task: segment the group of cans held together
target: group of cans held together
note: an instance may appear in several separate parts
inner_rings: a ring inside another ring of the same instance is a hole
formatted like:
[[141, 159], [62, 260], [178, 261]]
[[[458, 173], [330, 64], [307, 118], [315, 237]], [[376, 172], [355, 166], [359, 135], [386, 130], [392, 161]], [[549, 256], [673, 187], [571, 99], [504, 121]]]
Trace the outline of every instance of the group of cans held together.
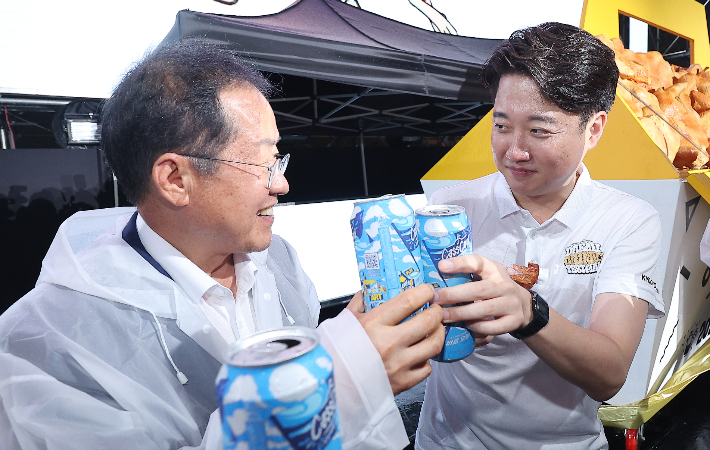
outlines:
[[[334, 383], [333, 361], [320, 343], [318, 334], [313, 330], [301, 327], [288, 327], [258, 333], [240, 340], [232, 346], [228, 360], [222, 367], [216, 381], [216, 397], [219, 405], [225, 450], [241, 450], [275, 448], [302, 450], [340, 450], [342, 445]], [[436, 288], [458, 285], [475, 279], [469, 274], [443, 274], [438, 269], [438, 263], [443, 259], [471, 253], [470, 223], [462, 207], [450, 205], [431, 205], [413, 211], [403, 195], [389, 195], [355, 203], [350, 222], [366, 312], [410, 288], [427, 282]], [[471, 354], [476, 346], [473, 335], [461, 322], [446, 325], [445, 347], [433, 360], [440, 362], [458, 361]], [[405, 321], [427, 308], [427, 304]]]
[[[366, 312], [410, 288], [426, 283], [431, 284], [435, 289], [462, 284], [474, 280], [471, 274], [445, 274], [439, 270], [438, 265], [441, 260], [472, 253], [470, 234], [471, 226], [463, 207], [454, 205], [429, 205], [414, 211], [407, 202], [404, 195], [388, 195], [379, 198], [355, 202], [350, 222]], [[465, 358], [473, 352], [475, 345], [473, 334], [460, 322], [446, 324], [446, 335], [444, 347], [434, 360], [440, 362], [452, 362]]]

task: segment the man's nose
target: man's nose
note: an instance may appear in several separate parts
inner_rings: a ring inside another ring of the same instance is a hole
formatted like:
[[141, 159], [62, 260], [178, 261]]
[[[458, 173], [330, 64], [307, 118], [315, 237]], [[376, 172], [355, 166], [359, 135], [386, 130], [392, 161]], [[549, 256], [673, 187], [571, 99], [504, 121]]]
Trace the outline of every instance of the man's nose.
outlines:
[[282, 195], [286, 195], [289, 191], [289, 186], [288, 182], [283, 173], [279, 171], [275, 176], [272, 182], [270, 190], [270, 194]]
[[513, 162], [517, 162], [526, 161], [530, 160], [530, 156], [529, 152], [526, 147], [523, 137], [519, 135], [515, 135], [511, 141], [506, 152], [506, 158]]

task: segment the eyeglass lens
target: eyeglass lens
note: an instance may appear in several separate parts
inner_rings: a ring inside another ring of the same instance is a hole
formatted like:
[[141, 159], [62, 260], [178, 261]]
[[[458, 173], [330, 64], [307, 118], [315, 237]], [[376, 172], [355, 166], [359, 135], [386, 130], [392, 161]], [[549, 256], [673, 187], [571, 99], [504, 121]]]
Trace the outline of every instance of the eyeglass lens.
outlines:
[[275, 177], [277, 173], [284, 173], [288, 164], [290, 158], [290, 154], [286, 154], [276, 160], [269, 170], [269, 178], [268, 182], [267, 187], [270, 188]]

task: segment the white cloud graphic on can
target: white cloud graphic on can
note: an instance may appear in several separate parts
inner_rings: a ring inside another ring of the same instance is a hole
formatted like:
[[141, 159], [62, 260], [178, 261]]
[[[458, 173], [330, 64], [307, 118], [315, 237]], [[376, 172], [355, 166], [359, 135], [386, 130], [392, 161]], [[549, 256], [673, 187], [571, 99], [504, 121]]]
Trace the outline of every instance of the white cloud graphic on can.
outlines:
[[465, 227], [465, 225], [460, 222], [456, 221], [452, 221], [451, 224], [454, 227], [458, 230], [463, 230]]
[[248, 375], [241, 375], [236, 377], [230, 386], [228, 391], [225, 395], [223, 401], [224, 404], [234, 403], [242, 401], [247, 403], [254, 402], [261, 402], [262, 400], [258, 392], [257, 386], [252, 376]]
[[370, 224], [370, 225], [366, 230], [366, 232], [371, 239], [375, 239], [379, 232], [379, 221], [375, 221]]
[[383, 209], [378, 205], [374, 205], [369, 208], [368, 208], [364, 218], [363, 217], [363, 222], [366, 222], [375, 217], [385, 217], [387, 216]]
[[436, 279], [443, 281], [441, 277], [437, 271], [432, 271], [427, 275], [431, 278]]
[[232, 414], [227, 417], [227, 421], [231, 429], [235, 436], [238, 436], [242, 434], [246, 431], [246, 427], [247, 421], [249, 417], [249, 413], [244, 409], [235, 409]]
[[404, 202], [399, 199], [394, 199], [389, 202], [388, 206], [391, 213], [397, 216], [403, 217], [407, 216], [411, 214], [411, 209], [406, 206]]
[[330, 372], [332, 371], [333, 367], [332, 361], [328, 358], [321, 356], [316, 359], [315, 362], [318, 366]]
[[269, 378], [269, 390], [274, 398], [281, 402], [288, 403], [298, 401], [302, 401], [314, 393], [318, 387], [318, 381], [303, 365], [296, 363], [288, 363], [280, 366], [274, 369]]
[[433, 218], [426, 221], [424, 227], [424, 232], [428, 235], [434, 237], [440, 238], [445, 236], [449, 234], [449, 232], [446, 227], [446, 226], [442, 220]]

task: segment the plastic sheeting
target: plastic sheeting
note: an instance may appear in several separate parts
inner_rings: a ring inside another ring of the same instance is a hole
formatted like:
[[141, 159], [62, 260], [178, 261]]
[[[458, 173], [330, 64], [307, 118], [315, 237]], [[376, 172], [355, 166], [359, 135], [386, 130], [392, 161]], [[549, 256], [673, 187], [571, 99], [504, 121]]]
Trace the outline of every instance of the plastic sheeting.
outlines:
[[174, 26], [163, 42], [199, 37], [227, 46], [252, 62], [256, 69], [342, 83], [465, 101], [490, 101], [489, 93], [480, 84], [480, 69], [501, 40], [475, 38], [437, 33], [410, 26], [348, 5], [336, 0], [301, 0], [278, 14], [255, 17], [224, 16], [188, 11], [179, 11]]
[[639, 401], [624, 405], [615, 406], [609, 405], [604, 405], [599, 409], [598, 414], [604, 425], [617, 428], [637, 429], [651, 418], [663, 407], [675, 397], [689, 384], [700, 375], [710, 369], [710, 346], [707, 341], [702, 347], [675, 372], [661, 390]]

